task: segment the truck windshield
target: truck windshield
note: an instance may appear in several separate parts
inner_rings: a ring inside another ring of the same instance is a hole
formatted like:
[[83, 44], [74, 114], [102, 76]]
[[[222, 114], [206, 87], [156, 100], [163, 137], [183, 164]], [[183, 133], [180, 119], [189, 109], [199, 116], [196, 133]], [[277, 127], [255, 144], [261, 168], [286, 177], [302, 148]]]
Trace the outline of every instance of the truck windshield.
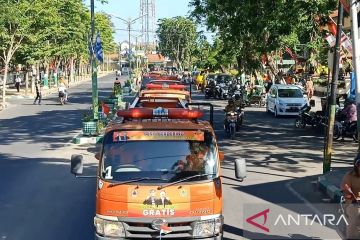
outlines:
[[[151, 182], [170, 183], [191, 176], [201, 174], [214, 174], [215, 177], [217, 170], [218, 155], [214, 141], [212, 137], [204, 139], [206, 141], [195, 141], [175, 140], [171, 141], [167, 140], [125, 141], [113, 142], [111, 138], [104, 142], [102, 163], [103, 169], [103, 178], [115, 181], [125, 181], [138, 178], [150, 178], [142, 182]], [[209, 179], [211, 176], [206, 176], [201, 179]], [[197, 177], [188, 181], [200, 180]]]

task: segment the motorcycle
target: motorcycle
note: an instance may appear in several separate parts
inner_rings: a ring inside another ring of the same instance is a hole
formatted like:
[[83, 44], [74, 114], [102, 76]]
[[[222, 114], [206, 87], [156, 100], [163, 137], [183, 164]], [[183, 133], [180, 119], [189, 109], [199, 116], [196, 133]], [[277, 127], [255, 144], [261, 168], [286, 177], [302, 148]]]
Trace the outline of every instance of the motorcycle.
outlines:
[[310, 113], [311, 107], [312, 106], [304, 105], [300, 110], [299, 114], [295, 121], [295, 127], [298, 128], [304, 128], [308, 125], [309, 125], [315, 128], [321, 125], [323, 125], [323, 118], [319, 113], [311, 112]]
[[65, 93], [61, 91], [58, 93], [59, 100], [62, 106], [63, 105], [67, 102], [66, 101]]
[[353, 140], [357, 142], [358, 140], [357, 123], [356, 121], [349, 123], [344, 122], [346, 121], [335, 121], [334, 129], [333, 134], [333, 138], [334, 140], [338, 140], [341, 137], [348, 137], [353, 139]]
[[225, 86], [221, 88], [221, 94], [219, 98], [222, 99], [228, 99], [229, 93], [229, 88], [226, 86]]
[[223, 83], [218, 83], [220, 84], [217, 84], [215, 88], [216, 92], [216, 97], [220, 99], [227, 99], [229, 96], [229, 88], [227, 84]]
[[235, 137], [236, 131], [237, 113], [235, 112], [228, 112], [226, 115], [226, 123], [227, 127], [225, 127], [226, 132], [231, 139], [234, 139]]
[[206, 86], [205, 91], [205, 98], [208, 99], [211, 97], [215, 98], [216, 96], [216, 89], [215, 85], [210, 84]]
[[241, 109], [237, 109], [237, 111], [231, 111], [226, 113], [225, 120], [225, 126], [224, 126], [226, 134], [232, 139], [234, 139], [237, 131], [239, 131], [242, 124], [243, 123], [244, 113]]
[[333, 133], [333, 139], [337, 141], [340, 137], [344, 138], [346, 137], [351, 138], [355, 141], [357, 142], [358, 141], [357, 122], [358, 121], [354, 121], [350, 123], [346, 121], [346, 115], [343, 113], [341, 108], [337, 108], [336, 113], [334, 126]]

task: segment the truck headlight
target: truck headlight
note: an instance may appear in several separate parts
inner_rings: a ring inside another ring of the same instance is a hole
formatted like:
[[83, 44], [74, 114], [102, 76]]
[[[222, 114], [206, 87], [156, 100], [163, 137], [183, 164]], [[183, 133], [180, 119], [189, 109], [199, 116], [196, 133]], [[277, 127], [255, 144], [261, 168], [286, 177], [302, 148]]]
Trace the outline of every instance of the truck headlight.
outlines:
[[121, 222], [110, 221], [106, 220], [96, 217], [94, 217], [94, 224], [96, 232], [100, 235], [107, 237], [125, 237], [125, 231], [123, 226]]
[[193, 237], [210, 237], [219, 234], [222, 230], [222, 219], [220, 218], [214, 218], [216, 219], [205, 220], [196, 222], [193, 233]]

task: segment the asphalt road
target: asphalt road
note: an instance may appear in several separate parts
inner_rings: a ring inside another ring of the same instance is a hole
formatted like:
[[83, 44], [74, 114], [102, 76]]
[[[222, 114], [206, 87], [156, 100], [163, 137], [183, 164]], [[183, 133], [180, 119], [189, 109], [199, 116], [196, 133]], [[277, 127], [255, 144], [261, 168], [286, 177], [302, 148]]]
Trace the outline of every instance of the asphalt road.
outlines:
[[[51, 239], [55, 240], [72, 239], [93, 239], [93, 217], [95, 209], [94, 195], [95, 191], [95, 179], [76, 179], [70, 174], [69, 159], [72, 154], [80, 153], [85, 156], [87, 173], [93, 173], [96, 169], [96, 161], [93, 156], [96, 151], [94, 146], [79, 146], [71, 144], [71, 140], [80, 130], [82, 114], [91, 104], [91, 82], [85, 82], [70, 89], [70, 103], [63, 106], [59, 105], [56, 95], [52, 95], [43, 100], [43, 105], [33, 105], [31, 100], [13, 100], [11, 107], [0, 113], [0, 180], [3, 186], [0, 190], [0, 239], [20, 240], [27, 239]], [[224, 151], [226, 156], [222, 166], [223, 182], [225, 227], [225, 239], [241, 239], [242, 235], [251, 238], [269, 239], [268, 235], [250, 235], [259, 230], [244, 225], [244, 219], [248, 216], [243, 212], [257, 203], [261, 211], [264, 204], [277, 205], [281, 203], [302, 204], [303, 210], [288, 205], [284, 207], [296, 212], [318, 210], [312, 203], [322, 203], [326, 200], [313, 187], [312, 181], [322, 173], [322, 153], [323, 143], [322, 134], [309, 129], [301, 130], [294, 128], [294, 118], [283, 118], [277, 119], [266, 113], [264, 108], [246, 108], [244, 125], [234, 140], [225, 139], [222, 128], [223, 116], [222, 109], [225, 105], [225, 101], [207, 100], [215, 105], [215, 127], [220, 148]], [[349, 166], [356, 146], [350, 142], [343, 144], [336, 143], [333, 158], [334, 167]], [[248, 163], [248, 177], [242, 182], [237, 181], [234, 176], [233, 160], [240, 157], [245, 158]], [[288, 239], [292, 238], [305, 239], [322, 234], [318, 232], [285, 232], [293, 235], [289, 236], [273, 233], [272, 238]], [[109, 94], [115, 75], [99, 79], [100, 95], [105, 96]], [[205, 101], [201, 95], [194, 94], [194, 100]], [[332, 229], [325, 227], [323, 231], [335, 234]]]

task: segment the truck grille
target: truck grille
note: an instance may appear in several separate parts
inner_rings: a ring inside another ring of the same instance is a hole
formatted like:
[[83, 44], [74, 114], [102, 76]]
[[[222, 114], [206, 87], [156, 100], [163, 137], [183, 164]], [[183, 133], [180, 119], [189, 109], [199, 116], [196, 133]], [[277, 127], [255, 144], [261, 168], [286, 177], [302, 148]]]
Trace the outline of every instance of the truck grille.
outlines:
[[[159, 238], [160, 232], [156, 230], [151, 227], [151, 223], [141, 223], [127, 222], [123, 222], [126, 232], [126, 238], [135, 239], [155, 239]], [[193, 229], [191, 225], [191, 221], [186, 223], [170, 223], [167, 225], [171, 228], [171, 232], [165, 235], [162, 235], [161, 239], [187, 239], [192, 237], [192, 233]]]

